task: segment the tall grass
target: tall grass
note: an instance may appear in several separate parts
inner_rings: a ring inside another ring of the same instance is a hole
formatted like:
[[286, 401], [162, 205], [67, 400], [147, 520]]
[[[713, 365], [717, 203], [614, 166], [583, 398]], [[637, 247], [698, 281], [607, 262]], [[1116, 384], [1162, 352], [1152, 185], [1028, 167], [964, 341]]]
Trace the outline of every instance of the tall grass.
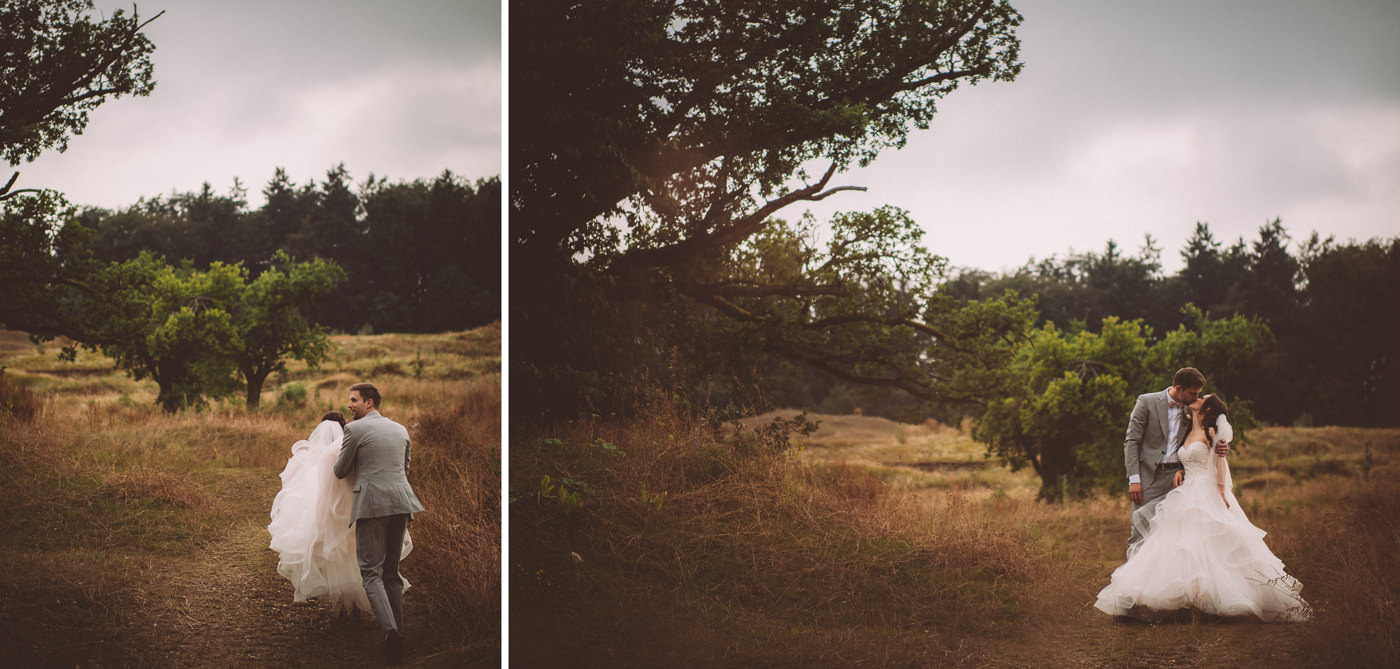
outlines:
[[661, 403], [632, 421], [591, 419], [549, 425], [519, 424], [511, 431], [512, 666], [586, 665], [645, 666], [1110, 666], [1143, 652], [1188, 666], [1396, 666], [1400, 567], [1400, 430], [1266, 428], [1231, 456], [1240, 501], [1253, 522], [1268, 532], [1266, 543], [1300, 581], [1317, 617], [1311, 624], [1287, 626], [1190, 619], [1160, 626], [1124, 625], [1092, 609], [1093, 598], [1125, 556], [1130, 504], [1122, 492], [1087, 495], [1053, 505], [1038, 500], [1034, 473], [1007, 471], [967, 437], [968, 426], [905, 426], [866, 417], [812, 416], [824, 425], [813, 437], [784, 444], [759, 430], [786, 411], [744, 420], [741, 430]]
[[1045, 573], [1027, 536], [999, 523], [969, 527], [960, 515], [936, 512], [857, 468], [800, 461], [783, 432], [718, 424], [664, 405], [637, 421], [597, 420], [513, 429], [511, 485], [512, 549], [512, 665], [527, 666], [611, 661], [627, 667], [655, 663], [690, 665], [796, 664], [842, 666], [878, 647], [882, 662], [904, 665], [933, 662], [970, 635], [982, 633], [1020, 615], [1015, 603], [1027, 584]]
[[39, 403], [35, 395], [22, 385], [6, 376], [0, 368], [0, 420], [9, 420], [19, 422], [25, 422], [33, 419], [39, 409]]
[[1240, 502], [1256, 523], [1270, 532], [1269, 541], [1304, 586], [1303, 595], [1315, 611], [1316, 621], [1302, 632], [1308, 654], [1322, 664], [1333, 666], [1400, 666], [1400, 587], [1400, 434], [1400, 430], [1375, 430], [1327, 427], [1323, 428], [1270, 428], [1238, 458], [1247, 470], [1268, 481], [1245, 490]]
[[412, 523], [413, 533], [433, 539], [415, 544], [413, 571], [421, 576], [431, 615], [451, 622], [451, 626], [459, 630], [463, 643], [493, 647], [499, 642], [501, 517], [500, 496], [500, 394], [498, 378], [487, 378], [472, 382], [454, 405], [420, 415], [414, 436], [420, 453], [413, 470], [420, 498], [427, 510]]
[[[412, 623], [420, 638], [434, 638], [436, 658], [454, 665], [494, 657], [499, 647], [500, 421], [499, 326], [462, 333], [334, 338], [340, 360], [312, 370], [296, 363], [266, 386], [261, 409], [248, 410], [239, 397], [169, 416], [154, 405], [154, 384], [128, 380], [99, 355], [84, 351], [74, 364], [56, 360], [57, 347], [36, 347], [11, 333], [0, 333], [0, 363], [5, 392], [28, 402], [24, 415], [0, 409], [0, 502], [8, 511], [0, 520], [0, 559], [9, 564], [43, 564], [44, 571], [12, 570], [0, 575], [0, 589], [38, 593], [55, 573], [80, 585], [51, 600], [21, 598], [0, 606], [0, 625], [24, 632], [2, 639], [0, 654], [20, 664], [53, 660], [42, 651], [79, 630], [95, 639], [117, 639], [152, 613], [141, 603], [143, 583], [129, 568], [136, 564], [177, 564], [214, 555], [257, 554], [236, 564], [278, 585], [264, 536], [236, 549], [204, 550], [263, 524], [292, 444], [307, 436], [325, 409], [342, 408], [352, 382], [374, 380], [385, 394], [384, 414], [407, 426], [415, 443], [410, 479], [426, 509], [411, 525], [416, 549], [403, 567], [415, 585], [409, 597], [423, 603], [428, 614]], [[75, 646], [59, 659], [68, 664], [150, 664], [153, 660], [132, 638], [98, 647]], [[376, 361], [423, 360], [422, 369], [369, 376]], [[299, 384], [307, 391], [304, 405], [276, 402], [283, 385]], [[73, 609], [85, 601], [97, 602], [96, 614]]]

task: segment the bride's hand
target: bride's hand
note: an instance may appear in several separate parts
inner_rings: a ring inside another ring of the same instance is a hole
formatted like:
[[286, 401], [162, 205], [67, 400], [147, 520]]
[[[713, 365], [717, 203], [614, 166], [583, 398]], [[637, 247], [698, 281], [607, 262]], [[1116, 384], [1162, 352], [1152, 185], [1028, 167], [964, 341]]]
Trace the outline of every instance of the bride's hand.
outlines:
[[1227, 509], [1230, 508], [1230, 504], [1228, 496], [1225, 491], [1223, 485], [1220, 488], [1220, 493], [1223, 500]]
[[1182, 483], [1184, 479], [1184, 470], [1179, 470], [1175, 472], [1173, 480], [1173, 487], [1179, 487]]

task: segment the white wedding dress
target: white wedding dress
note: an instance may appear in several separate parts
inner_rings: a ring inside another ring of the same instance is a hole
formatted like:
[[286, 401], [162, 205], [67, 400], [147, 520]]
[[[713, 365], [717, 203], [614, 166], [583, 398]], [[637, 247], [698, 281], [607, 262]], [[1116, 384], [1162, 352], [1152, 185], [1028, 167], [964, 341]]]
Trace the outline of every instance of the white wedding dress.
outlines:
[[[282, 488], [273, 501], [268, 529], [271, 536], [270, 548], [279, 554], [278, 572], [293, 584], [295, 603], [318, 597], [337, 610], [372, 612], [363, 584], [356, 555], [355, 529], [350, 523], [354, 474], [342, 480], [335, 477], [333, 467], [341, 449], [343, 429], [339, 423], [328, 420], [320, 422], [308, 439], [293, 444], [291, 457], [281, 474]], [[401, 557], [408, 555], [413, 545], [406, 531]]]
[[[1296, 622], [1311, 619], [1311, 611], [1300, 595], [1302, 584], [1285, 572], [1283, 564], [1262, 541], [1266, 533], [1249, 522], [1233, 494], [1226, 458], [1215, 456], [1208, 442], [1196, 441], [1182, 446], [1180, 458], [1185, 470], [1185, 481], [1161, 499], [1143, 540], [1111, 577], [1111, 583], [1099, 593], [1095, 606], [1106, 613], [1152, 619], [1164, 613], [1192, 608], [1205, 613], [1227, 617], [1252, 616], [1267, 622]], [[1230, 440], [1228, 421], [1222, 415], [1218, 423], [1222, 439]], [[1219, 491], [1223, 483], [1228, 509]]]

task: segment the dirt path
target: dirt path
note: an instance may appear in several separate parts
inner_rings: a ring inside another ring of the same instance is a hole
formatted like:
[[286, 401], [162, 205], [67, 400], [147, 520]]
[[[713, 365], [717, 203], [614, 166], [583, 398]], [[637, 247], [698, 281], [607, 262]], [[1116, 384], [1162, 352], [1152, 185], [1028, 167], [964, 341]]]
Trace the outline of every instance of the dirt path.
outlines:
[[985, 647], [975, 649], [967, 666], [1099, 668], [1120, 667], [1129, 665], [1163, 667], [1245, 667], [1268, 666], [1290, 667], [1310, 664], [1297, 626], [1184, 614], [1170, 620], [1152, 624], [1128, 619], [1115, 619], [1092, 607], [1094, 599], [1116, 564], [1076, 564], [1062, 556], [1062, 575], [1033, 589], [1022, 605], [1030, 618], [1001, 638], [985, 642]]
[[[268, 549], [267, 510], [281, 483], [275, 473], [239, 468], [198, 476], [228, 525], [183, 556], [110, 552], [28, 552], [14, 559], [33, 570], [35, 578], [0, 579], [15, 596], [0, 597], [1, 666], [164, 667], [217, 667], [274, 666], [355, 667], [384, 666], [373, 616], [341, 617], [319, 602], [292, 603], [292, 586], [276, 572], [277, 555]], [[404, 599], [409, 642], [404, 667], [471, 666], [470, 660], [450, 630], [434, 625], [422, 601], [409, 591]], [[405, 574], [413, 577], [412, 557], [404, 562]]]
[[[321, 602], [292, 603], [292, 586], [276, 572], [276, 554], [268, 549], [267, 508], [281, 483], [275, 474], [241, 470], [214, 477], [207, 487], [221, 503], [232, 506], [236, 519], [219, 538], [202, 547], [191, 559], [174, 564], [144, 589], [137, 626], [146, 642], [142, 660], [177, 667], [280, 666], [353, 667], [383, 665], [378, 646], [378, 628], [372, 616], [338, 616]], [[410, 590], [405, 599], [405, 617], [410, 643], [404, 666], [460, 666], [460, 659], [432, 653], [434, 648], [443, 648], [443, 630], [435, 628]], [[404, 562], [405, 573], [412, 575], [412, 557]]]

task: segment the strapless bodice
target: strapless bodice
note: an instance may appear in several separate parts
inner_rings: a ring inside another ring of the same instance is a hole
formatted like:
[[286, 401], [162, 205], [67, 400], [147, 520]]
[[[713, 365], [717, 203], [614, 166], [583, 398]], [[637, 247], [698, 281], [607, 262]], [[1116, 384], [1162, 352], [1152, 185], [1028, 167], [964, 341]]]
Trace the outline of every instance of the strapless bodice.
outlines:
[[1212, 453], [1208, 443], [1203, 441], [1193, 441], [1183, 445], [1180, 450], [1179, 458], [1186, 472], [1188, 478], [1195, 476], [1206, 476], [1209, 472], [1209, 458]]

